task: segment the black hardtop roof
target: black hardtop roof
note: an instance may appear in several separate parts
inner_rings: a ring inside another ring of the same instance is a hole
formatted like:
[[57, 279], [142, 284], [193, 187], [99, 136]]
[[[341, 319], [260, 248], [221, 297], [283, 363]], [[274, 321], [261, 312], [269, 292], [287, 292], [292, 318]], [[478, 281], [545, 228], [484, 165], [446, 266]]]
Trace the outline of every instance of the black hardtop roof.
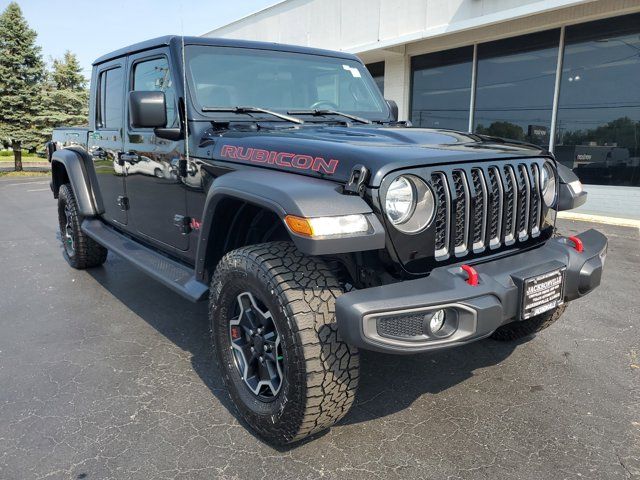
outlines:
[[[248, 48], [309, 54], [327, 56], [356, 60], [360, 61], [357, 56], [343, 52], [267, 42], [263, 42], [220, 38], [212, 38], [189, 36], [185, 36], [184, 41], [185, 45], [197, 45]], [[168, 35], [159, 37], [124, 47], [102, 56], [94, 61], [92, 65], [97, 65], [123, 56], [163, 46], [168, 46], [175, 42], [181, 42], [181, 36], [175, 35]]]

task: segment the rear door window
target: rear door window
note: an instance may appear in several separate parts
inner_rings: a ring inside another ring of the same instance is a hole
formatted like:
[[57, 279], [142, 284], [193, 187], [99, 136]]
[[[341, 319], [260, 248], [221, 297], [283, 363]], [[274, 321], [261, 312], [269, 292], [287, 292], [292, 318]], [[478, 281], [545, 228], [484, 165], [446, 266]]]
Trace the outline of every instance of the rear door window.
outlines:
[[118, 67], [101, 72], [99, 78], [99, 93], [97, 115], [97, 124], [99, 129], [120, 129], [122, 125], [123, 119], [124, 90], [124, 77], [122, 67]]

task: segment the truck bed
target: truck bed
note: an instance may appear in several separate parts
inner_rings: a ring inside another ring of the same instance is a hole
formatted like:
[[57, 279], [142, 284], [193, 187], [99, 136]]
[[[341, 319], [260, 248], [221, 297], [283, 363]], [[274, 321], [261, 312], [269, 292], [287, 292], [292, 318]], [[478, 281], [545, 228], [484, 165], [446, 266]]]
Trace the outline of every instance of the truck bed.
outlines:
[[59, 127], [53, 129], [52, 135], [52, 139], [58, 149], [67, 147], [78, 146], [86, 149], [88, 142], [88, 134], [90, 129], [87, 127]]

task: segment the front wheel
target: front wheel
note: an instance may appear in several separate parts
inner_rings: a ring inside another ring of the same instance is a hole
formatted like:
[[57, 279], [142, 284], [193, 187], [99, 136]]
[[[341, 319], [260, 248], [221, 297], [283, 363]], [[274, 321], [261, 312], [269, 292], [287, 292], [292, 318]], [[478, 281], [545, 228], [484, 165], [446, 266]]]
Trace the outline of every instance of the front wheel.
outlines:
[[359, 359], [357, 349], [344, 343], [338, 333], [335, 317], [335, 299], [343, 292], [337, 280], [324, 262], [317, 258], [304, 256], [291, 243], [275, 242], [247, 247], [230, 252], [220, 261], [211, 283], [210, 316], [212, 339], [217, 360], [228, 392], [241, 417], [264, 439], [275, 444], [285, 444], [300, 440], [330, 427], [345, 415], [353, 403], [359, 375]]

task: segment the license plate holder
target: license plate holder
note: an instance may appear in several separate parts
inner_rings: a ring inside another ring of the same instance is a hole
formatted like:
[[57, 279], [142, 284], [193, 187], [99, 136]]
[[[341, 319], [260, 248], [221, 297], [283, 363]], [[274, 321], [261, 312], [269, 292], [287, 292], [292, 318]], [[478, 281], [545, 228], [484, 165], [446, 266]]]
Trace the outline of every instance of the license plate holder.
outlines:
[[522, 296], [520, 316], [521, 320], [526, 320], [564, 304], [564, 292], [565, 276], [566, 266], [549, 272], [531, 277], [525, 279], [522, 286]]

